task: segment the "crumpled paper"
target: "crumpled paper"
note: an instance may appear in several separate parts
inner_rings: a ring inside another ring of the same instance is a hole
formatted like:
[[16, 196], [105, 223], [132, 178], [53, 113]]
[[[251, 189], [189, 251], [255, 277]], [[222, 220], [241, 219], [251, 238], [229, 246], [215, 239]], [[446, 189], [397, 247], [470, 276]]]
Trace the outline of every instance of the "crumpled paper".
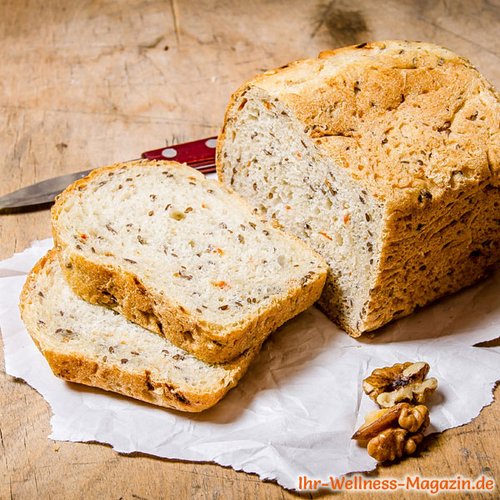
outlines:
[[376, 407], [362, 391], [360, 382], [375, 368], [409, 360], [425, 360], [431, 364], [430, 376], [436, 377], [440, 384], [431, 404], [431, 433], [469, 422], [492, 398], [492, 388], [499, 377], [500, 347], [472, 347], [476, 343], [498, 338], [500, 330], [500, 271], [491, 278], [387, 327], [371, 338], [353, 339], [337, 328], [317, 308], [311, 308], [274, 333], [242, 381], [215, 407], [200, 414], [191, 415], [159, 408], [106, 392], [65, 382], [55, 377], [25, 330], [18, 313], [19, 295], [27, 273], [52, 244], [51, 239], [35, 242], [32, 247], [0, 263], [0, 325], [4, 342], [5, 366], [8, 374], [25, 380], [47, 400], [53, 410], [51, 439], [69, 441], [95, 441], [108, 444], [121, 453], [141, 452], [161, 457], [197, 461], [211, 461], [240, 470], [256, 473], [263, 479], [273, 479], [286, 488], [297, 489], [299, 475], [326, 480], [331, 476], [374, 469], [376, 463], [350, 437], [363, 420], [364, 415]]

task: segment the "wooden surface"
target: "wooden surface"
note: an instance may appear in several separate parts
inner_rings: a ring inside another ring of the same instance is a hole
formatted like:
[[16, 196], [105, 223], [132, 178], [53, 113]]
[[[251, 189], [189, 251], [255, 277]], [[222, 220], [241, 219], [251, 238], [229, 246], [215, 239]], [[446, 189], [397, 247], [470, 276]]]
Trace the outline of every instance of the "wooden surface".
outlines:
[[[55, 175], [137, 157], [143, 151], [174, 142], [217, 134], [230, 93], [245, 79], [260, 71], [315, 54], [320, 50], [377, 39], [402, 38], [436, 42], [470, 58], [498, 89], [500, 85], [500, 49], [499, 42], [500, 2], [496, 1], [446, 1], [360, 0], [323, 2], [313, 1], [144, 1], [10, 1], [0, 1], [0, 148], [0, 194]], [[56, 443], [49, 440], [51, 411], [43, 399], [27, 385], [4, 374], [2, 358], [0, 368], [0, 498], [291, 498], [291, 494], [272, 483], [263, 483], [256, 477], [215, 465], [178, 462], [139, 456], [121, 456], [102, 444]], [[496, 402], [468, 425], [428, 439], [421, 455], [373, 473], [381, 477], [418, 473], [428, 476], [477, 476], [483, 472], [500, 480], [499, 418], [500, 402]], [[0, 217], [0, 259], [24, 249], [34, 239], [50, 236], [48, 210], [35, 213]]]

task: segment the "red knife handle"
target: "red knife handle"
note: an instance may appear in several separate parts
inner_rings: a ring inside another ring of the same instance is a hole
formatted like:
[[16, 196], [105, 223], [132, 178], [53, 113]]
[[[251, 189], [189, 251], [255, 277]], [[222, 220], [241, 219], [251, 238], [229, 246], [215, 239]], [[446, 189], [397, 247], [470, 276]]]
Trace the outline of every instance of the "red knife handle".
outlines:
[[176, 161], [182, 163], [186, 163], [190, 166], [199, 170], [203, 173], [215, 172], [215, 152], [217, 136], [170, 146], [145, 152], [141, 156], [146, 159], [153, 160], [167, 160]]

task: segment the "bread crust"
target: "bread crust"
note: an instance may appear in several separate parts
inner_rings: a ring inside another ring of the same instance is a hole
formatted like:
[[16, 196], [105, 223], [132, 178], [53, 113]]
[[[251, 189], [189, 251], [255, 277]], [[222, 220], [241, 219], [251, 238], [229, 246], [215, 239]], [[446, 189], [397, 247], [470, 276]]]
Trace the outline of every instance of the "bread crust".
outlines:
[[[274, 98], [286, 106], [314, 140], [319, 153], [326, 158], [334, 158], [357, 181], [381, 200], [392, 204], [389, 210], [400, 210], [403, 205], [411, 205], [421, 190], [431, 189], [435, 198], [445, 192], [456, 166], [453, 161], [443, 161], [437, 170], [432, 164], [429, 169], [424, 163], [420, 171], [409, 173], [404, 165], [379, 161], [365, 165], [361, 175], [358, 169], [359, 158], [341, 148], [337, 139], [358, 141], [362, 138], [352, 129], [353, 123], [346, 119], [332, 119], [324, 110], [329, 108], [331, 102], [345, 99], [351, 108], [356, 108], [357, 104], [350, 95], [339, 93], [335, 78], [349, 75], [354, 70], [361, 73], [363, 68], [376, 68], [384, 80], [376, 88], [371, 80], [365, 85], [374, 87], [371, 91], [367, 90], [361, 105], [368, 109], [371, 102], [378, 102], [377, 109], [394, 111], [402, 104], [399, 92], [409, 92], [408, 85], [417, 91], [422, 86], [433, 84], [425, 80], [425, 71], [421, 74], [416, 70], [447, 68], [442, 71], [443, 82], [450, 86], [447, 92], [457, 91], [470, 85], [484, 90], [493, 107], [491, 111], [496, 128], [491, 129], [489, 137], [483, 133], [478, 135], [466, 145], [472, 150], [476, 148], [483, 149], [486, 142], [491, 141], [492, 146], [488, 152], [488, 158], [481, 157], [472, 165], [468, 166], [478, 181], [490, 178], [498, 186], [500, 172], [499, 153], [500, 141], [498, 130], [500, 115], [498, 109], [499, 93], [474, 67], [471, 62], [445, 48], [428, 43], [387, 40], [350, 46], [321, 52], [316, 59], [299, 60], [256, 76], [243, 84], [233, 93], [226, 108], [223, 126], [219, 135], [216, 150], [216, 160], [218, 179], [228, 185], [223, 158], [227, 124], [233, 120], [238, 112], [237, 103], [250, 88], [264, 89]], [[463, 103], [458, 103], [457, 108], [444, 111], [438, 95], [430, 102], [426, 111], [414, 111], [411, 117], [415, 120], [429, 120], [435, 112], [433, 127], [436, 134], [436, 148], [441, 137], [449, 133], [445, 127], [448, 121], [453, 122], [457, 112], [462, 110]], [[417, 71], [415, 77], [402, 79], [398, 71]], [[350, 114], [350, 109], [346, 107], [344, 115]], [[449, 151], [452, 156], [460, 152]], [[422, 140], [417, 136], [414, 141]], [[329, 64], [329, 70], [323, 69]]]
[[259, 347], [249, 350], [233, 362], [223, 365], [228, 373], [215, 392], [196, 392], [188, 387], [178, 387], [156, 378], [145, 365], [143, 372], [131, 372], [113, 365], [98, 362], [78, 352], [61, 352], [54, 349], [44, 343], [43, 339], [39, 337], [37, 325], [32, 322], [26, 311], [30, 306], [36, 283], [45, 267], [58, 257], [56, 250], [52, 249], [38, 261], [27, 278], [22, 291], [19, 305], [22, 317], [29, 333], [35, 344], [47, 360], [51, 369], [56, 376], [65, 380], [117, 393], [159, 406], [186, 412], [199, 412], [207, 409], [216, 404], [230, 389], [234, 387], [245, 373], [248, 367], [259, 351]]
[[54, 375], [67, 381], [101, 389], [116, 393], [158, 406], [193, 413], [201, 412], [213, 406], [221, 400], [229, 390], [236, 386], [239, 380], [246, 370], [242, 368], [239, 372], [237, 377], [234, 377], [229, 385], [220, 387], [219, 391], [212, 393], [196, 393], [180, 389], [175, 389], [168, 384], [153, 380], [147, 370], [142, 374], [128, 373], [115, 366], [101, 366], [96, 362], [75, 353], [71, 354], [55, 352], [50, 350], [44, 350], [43, 354], [47, 360]]
[[[56, 202], [52, 210], [52, 229], [55, 245], [64, 275], [71, 288], [81, 297], [91, 303], [105, 305], [116, 310], [132, 321], [152, 331], [163, 335], [177, 346], [193, 354], [199, 359], [209, 363], [227, 363], [236, 358], [249, 349], [260, 346], [267, 336], [288, 320], [311, 306], [320, 296], [326, 277], [326, 265], [317, 273], [299, 286], [291, 287], [285, 297], [280, 300], [274, 300], [270, 306], [247, 319], [243, 324], [231, 325], [223, 328], [218, 324], [206, 321], [165, 297], [147, 289], [134, 274], [122, 270], [112, 265], [103, 266], [69, 250], [69, 245], [63, 239], [58, 225], [59, 215], [68, 199], [76, 195], [95, 177], [104, 173], [130, 166], [168, 166], [178, 168], [187, 168], [173, 162], [159, 162], [135, 161], [112, 165], [94, 170], [86, 177], [75, 182], [56, 198]], [[248, 203], [228, 187], [223, 188], [234, 197], [235, 202], [247, 207]], [[286, 235], [303, 247], [309, 254], [313, 251], [295, 236]], [[324, 262], [321, 256], [315, 254], [319, 262]]]
[[[322, 52], [318, 58], [297, 61], [255, 77], [240, 86], [231, 97], [217, 145], [217, 173], [220, 181], [232, 186], [236, 168], [227, 161], [225, 147], [237, 132], [232, 126], [245, 103], [247, 92], [262, 91], [271, 105], [276, 101], [303, 131], [314, 147], [313, 155], [331, 164], [331, 173], [346, 173], [382, 207], [383, 221], [379, 258], [373, 280], [366, 284], [370, 294], [363, 296], [363, 314], [353, 322], [333, 307], [335, 287], [325, 286], [319, 305], [332, 320], [353, 336], [374, 330], [393, 320], [407, 315], [426, 304], [472, 284], [487, 275], [500, 262], [500, 235], [497, 216], [500, 199], [500, 98], [498, 93], [468, 60], [442, 47], [427, 43], [387, 40]], [[398, 133], [391, 135], [391, 127], [407, 131], [409, 145], [400, 158], [392, 158], [390, 148], [397, 148]], [[248, 166], [240, 183], [250, 182], [252, 165]], [[362, 129], [363, 119], [371, 126]]]

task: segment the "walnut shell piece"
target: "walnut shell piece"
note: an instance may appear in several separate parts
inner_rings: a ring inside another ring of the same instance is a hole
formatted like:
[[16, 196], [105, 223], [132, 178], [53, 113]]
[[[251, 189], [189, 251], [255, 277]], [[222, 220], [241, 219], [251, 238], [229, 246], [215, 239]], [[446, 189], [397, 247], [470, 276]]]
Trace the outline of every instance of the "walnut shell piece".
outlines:
[[411, 403], [425, 403], [427, 397], [434, 392], [437, 387], [437, 380], [433, 378], [426, 379], [430, 367], [428, 363], [422, 362], [412, 363], [411, 361], [391, 366], [374, 370], [370, 376], [363, 380], [363, 388], [366, 394], [378, 404], [382, 408], [389, 408], [401, 402], [405, 401]]

